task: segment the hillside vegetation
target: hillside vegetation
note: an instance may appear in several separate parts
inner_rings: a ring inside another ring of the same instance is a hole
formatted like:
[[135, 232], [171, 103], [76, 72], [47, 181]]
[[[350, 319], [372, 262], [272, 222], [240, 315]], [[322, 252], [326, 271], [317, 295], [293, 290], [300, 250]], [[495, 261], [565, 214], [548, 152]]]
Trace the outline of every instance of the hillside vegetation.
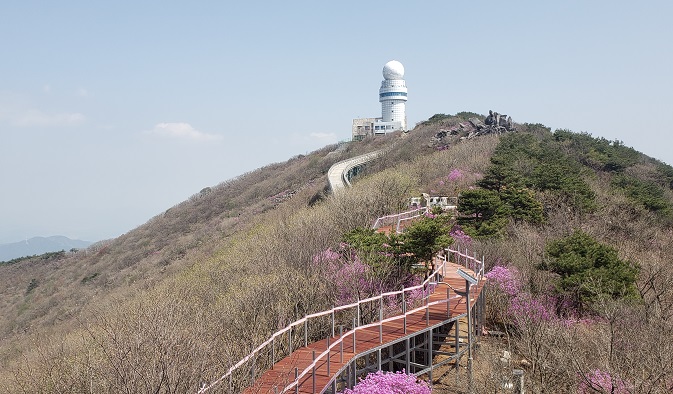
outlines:
[[[63, 392], [96, 393], [194, 392], [204, 383], [214, 380], [275, 330], [306, 314], [332, 307], [336, 289], [325, 266], [316, 263], [316, 256], [340, 246], [346, 235], [370, 226], [376, 217], [405, 210], [410, 197], [423, 193], [461, 196], [458, 218], [447, 218], [454, 240], [485, 255], [488, 269], [493, 269], [488, 309], [489, 327], [505, 332], [504, 339], [486, 340], [478, 353], [477, 392], [497, 392], [513, 366], [526, 368], [531, 392], [602, 392], [597, 376], [629, 392], [669, 393], [673, 385], [673, 296], [670, 240], [673, 235], [673, 168], [618, 143], [561, 130], [553, 132], [541, 125], [521, 124], [517, 133], [462, 139], [457, 135], [446, 149], [438, 150], [429, 145], [431, 136], [476, 114], [462, 113], [452, 116], [438, 114], [406, 134], [397, 133], [340, 147], [332, 146], [265, 167], [200, 192], [117, 239], [103, 242], [82, 251], [44, 258], [37, 257], [0, 265], [0, 392]], [[334, 162], [385, 147], [389, 153], [367, 166], [347, 192], [335, 197], [327, 191], [326, 171]], [[500, 363], [501, 350], [512, 351], [514, 365]], [[250, 381], [246, 372], [235, 376], [234, 386], [242, 387]], [[444, 382], [435, 382], [435, 390], [448, 389]], [[450, 392], [461, 392], [465, 387], [453, 384]]]

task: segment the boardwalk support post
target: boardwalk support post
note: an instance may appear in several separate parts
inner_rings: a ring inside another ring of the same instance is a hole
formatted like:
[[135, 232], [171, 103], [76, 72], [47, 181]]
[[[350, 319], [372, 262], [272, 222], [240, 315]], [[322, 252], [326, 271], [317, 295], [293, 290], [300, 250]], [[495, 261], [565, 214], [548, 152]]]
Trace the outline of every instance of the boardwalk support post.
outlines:
[[513, 370], [514, 380], [514, 393], [517, 394], [525, 394], [524, 383], [524, 371], [520, 369], [515, 369]]
[[458, 383], [459, 377], [459, 372], [460, 358], [458, 355], [460, 352], [460, 340], [459, 336], [460, 330], [460, 319], [456, 319], [454, 325], [454, 340], [455, 338], [454, 347], [456, 357], [454, 365], [454, 369], [456, 370], [456, 383]]
[[[315, 394], [316, 390], [316, 369], [315, 364], [312, 369], [312, 380], [313, 394]], [[312, 361], [315, 362], [316, 358], [315, 353], [315, 349], [313, 349], [312, 352]]]
[[428, 365], [430, 369], [428, 374], [430, 382], [430, 384], [432, 384], [433, 358], [433, 329], [430, 329], [429, 333], [428, 348]]
[[410, 368], [410, 340], [407, 336], [405, 343], [406, 350], [405, 348], [406, 370], [404, 371], [408, 374], [410, 374], [411, 373]]
[[474, 394], [474, 389], [472, 369], [473, 360], [472, 349], [472, 334], [473, 326], [471, 308], [471, 296], [470, 291], [471, 283], [466, 280], [466, 303], [467, 309], [468, 331], [468, 390], [470, 394]]

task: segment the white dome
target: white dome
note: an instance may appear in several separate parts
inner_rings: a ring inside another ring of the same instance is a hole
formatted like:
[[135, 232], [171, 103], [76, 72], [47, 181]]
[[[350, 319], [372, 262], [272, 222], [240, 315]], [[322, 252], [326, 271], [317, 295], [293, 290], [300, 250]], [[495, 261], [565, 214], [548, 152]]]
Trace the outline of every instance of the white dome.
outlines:
[[403, 79], [404, 73], [404, 67], [399, 61], [393, 60], [385, 64], [383, 71], [383, 75], [384, 79], [389, 80], [398, 80]]

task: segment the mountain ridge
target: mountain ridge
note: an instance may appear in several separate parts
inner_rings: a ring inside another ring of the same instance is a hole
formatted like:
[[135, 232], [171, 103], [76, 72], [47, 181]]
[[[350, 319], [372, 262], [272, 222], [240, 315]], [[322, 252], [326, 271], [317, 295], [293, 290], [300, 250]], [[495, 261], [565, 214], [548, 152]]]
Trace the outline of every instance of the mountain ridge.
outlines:
[[51, 252], [64, 251], [69, 251], [72, 249], [80, 249], [89, 247], [93, 242], [86, 241], [75, 239], [60, 235], [46, 237], [38, 236], [21, 241], [9, 243], [0, 244], [0, 262], [5, 262], [13, 259], [38, 255]]

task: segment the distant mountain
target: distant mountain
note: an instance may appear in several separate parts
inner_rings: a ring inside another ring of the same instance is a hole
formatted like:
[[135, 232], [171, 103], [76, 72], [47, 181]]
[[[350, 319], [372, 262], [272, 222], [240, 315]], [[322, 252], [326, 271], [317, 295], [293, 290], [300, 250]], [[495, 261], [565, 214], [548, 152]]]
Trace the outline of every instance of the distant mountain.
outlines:
[[53, 236], [49, 237], [34, 237], [27, 240], [14, 243], [0, 244], [0, 261], [8, 261], [20, 257], [38, 255], [49, 252], [54, 252], [63, 250], [68, 251], [74, 248], [85, 248], [92, 244], [92, 242], [78, 240], [74, 240], [64, 236]]

